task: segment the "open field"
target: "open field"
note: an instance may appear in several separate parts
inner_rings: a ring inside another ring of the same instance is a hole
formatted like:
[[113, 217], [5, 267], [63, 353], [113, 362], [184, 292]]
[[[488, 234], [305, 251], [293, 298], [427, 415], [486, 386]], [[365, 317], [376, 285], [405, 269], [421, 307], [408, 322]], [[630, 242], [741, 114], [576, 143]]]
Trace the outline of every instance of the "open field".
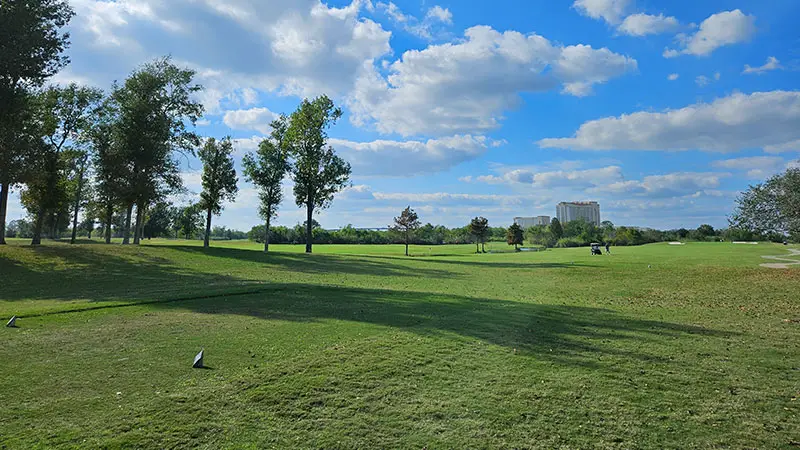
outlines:
[[[777, 270], [760, 267], [768, 255], [788, 255], [786, 247], [777, 245], [698, 244], [613, 248], [610, 256], [590, 257], [588, 249], [474, 255], [474, 246], [413, 247], [414, 258], [402, 257], [402, 246], [315, 246], [315, 255], [302, 255], [303, 246], [273, 246], [274, 253], [265, 256], [254, 242], [225, 242], [205, 251], [196, 242], [154, 241], [140, 247], [49, 244], [35, 249], [16, 241], [0, 250], [0, 317], [21, 316], [17, 328], [3, 328], [0, 338], [0, 448], [63, 447], [214, 448], [788, 448], [800, 439], [800, 286], [800, 266]], [[193, 356], [205, 347], [207, 370], [190, 369]]]

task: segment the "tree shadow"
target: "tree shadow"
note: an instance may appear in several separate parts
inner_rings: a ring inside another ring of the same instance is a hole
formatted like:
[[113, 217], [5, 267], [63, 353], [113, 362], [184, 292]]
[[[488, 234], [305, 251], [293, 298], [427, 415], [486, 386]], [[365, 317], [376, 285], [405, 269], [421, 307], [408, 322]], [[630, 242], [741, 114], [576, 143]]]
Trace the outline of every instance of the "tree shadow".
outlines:
[[151, 301], [231, 289], [232, 287], [259, 285], [263, 283], [227, 275], [195, 271], [175, 265], [175, 261], [131, 247], [119, 252], [97, 251], [95, 246], [45, 246], [27, 247], [24, 254], [17, 255], [23, 260], [14, 259], [11, 255], [0, 253], [0, 273], [3, 281], [0, 285], [0, 300], [7, 301], [25, 300], [102, 301], [124, 301], [128, 302]]
[[159, 247], [167, 248], [196, 255], [203, 255], [214, 258], [226, 258], [255, 263], [273, 264], [283, 266], [289, 270], [304, 273], [341, 273], [393, 277], [399, 276], [408, 277], [450, 278], [459, 275], [450, 271], [425, 268], [410, 267], [406, 265], [397, 265], [403, 259], [386, 258], [384, 259], [394, 261], [395, 265], [387, 261], [373, 260], [369, 257], [364, 255], [338, 255], [272, 252], [266, 253], [254, 250], [213, 247], [207, 248], [193, 246], [171, 245], [164, 245]]
[[361, 322], [397, 328], [424, 335], [445, 335], [478, 340], [512, 349], [517, 353], [535, 355], [556, 362], [594, 367], [599, 365], [598, 356], [608, 355], [651, 362], [669, 362], [663, 354], [647, 354], [644, 345], [624, 345], [624, 341], [648, 342], [653, 346], [667, 346], [671, 339], [698, 335], [726, 337], [734, 334], [700, 327], [627, 317], [612, 310], [600, 308], [526, 303], [452, 295], [297, 284], [279, 284], [260, 293], [221, 298], [157, 304], [156, 308], [188, 310], [205, 314], [237, 314], [268, 320], [303, 322], [334, 320]]
[[[488, 268], [511, 269], [569, 269], [580, 268], [599, 267], [592, 264], [588, 264], [581, 262], [571, 262], [567, 263], [551, 262], [522, 261], [512, 262], [499, 262], [495, 260], [489, 261], [476, 261], [464, 259], [437, 259], [439, 255], [429, 257], [423, 256], [413, 258], [419, 261], [440, 264], [470, 266]], [[366, 259], [392, 260], [396, 261], [403, 260], [403, 257], [398, 257], [374, 255], [363, 255], [362, 257]], [[463, 257], [471, 255], [451, 255]]]

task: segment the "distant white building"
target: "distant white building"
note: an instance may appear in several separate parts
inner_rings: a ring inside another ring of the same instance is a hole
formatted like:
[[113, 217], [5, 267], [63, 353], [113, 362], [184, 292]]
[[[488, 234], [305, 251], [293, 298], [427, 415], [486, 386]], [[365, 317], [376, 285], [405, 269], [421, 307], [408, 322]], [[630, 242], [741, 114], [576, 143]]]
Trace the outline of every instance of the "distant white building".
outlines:
[[601, 224], [600, 211], [600, 205], [596, 202], [593, 201], [589, 202], [562, 202], [557, 205], [557, 218], [563, 225], [573, 220], [584, 219], [586, 222], [593, 223], [598, 226]]
[[514, 218], [514, 223], [525, 229], [541, 225], [546, 226], [550, 225], [551, 221], [550, 216], [539, 216], [535, 217], [518, 217]]

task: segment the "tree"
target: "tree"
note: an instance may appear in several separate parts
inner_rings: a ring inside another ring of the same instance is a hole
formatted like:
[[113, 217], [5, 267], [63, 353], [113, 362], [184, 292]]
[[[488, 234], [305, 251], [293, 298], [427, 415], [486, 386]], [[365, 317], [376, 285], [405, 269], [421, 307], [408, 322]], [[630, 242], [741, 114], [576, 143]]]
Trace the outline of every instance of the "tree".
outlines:
[[182, 185], [177, 164], [173, 156], [174, 152], [194, 154], [194, 150], [200, 143], [199, 137], [187, 127], [193, 126], [203, 113], [203, 107], [194, 97], [203, 87], [193, 84], [195, 71], [178, 67], [168, 57], [158, 59], [139, 68], [126, 80], [123, 86], [115, 86], [111, 98], [117, 112], [116, 137], [123, 153], [125, 162], [131, 166], [132, 177], [129, 191], [123, 200], [126, 204], [126, 219], [123, 243], [129, 243], [132, 209], [136, 206], [136, 223], [134, 229], [134, 244], [139, 244], [145, 211], [150, 204], [179, 189]]
[[41, 129], [42, 141], [36, 148], [32, 162], [36, 173], [29, 175], [28, 184], [29, 204], [37, 209], [31, 212], [35, 215], [34, 235], [32, 239], [32, 245], [40, 245], [42, 228], [46, 214], [54, 212], [63, 199], [66, 187], [64, 183], [65, 160], [63, 152], [69, 144], [75, 144], [78, 137], [90, 127], [92, 116], [97, 109], [103, 93], [95, 88], [81, 87], [73, 83], [65, 87], [51, 87], [41, 93], [38, 103], [38, 112]]
[[169, 236], [174, 223], [178, 221], [177, 210], [168, 202], [161, 201], [155, 204], [149, 211], [148, 216], [143, 231], [143, 237], [147, 239], [161, 237]]
[[180, 215], [177, 222], [177, 229], [184, 235], [185, 239], [192, 239], [195, 234], [202, 226], [202, 212], [203, 208], [199, 204], [195, 204], [182, 208], [180, 211]]
[[705, 239], [709, 237], [714, 236], [716, 232], [712, 225], [707, 224], [703, 224], [697, 228], [696, 233], [699, 239]]
[[125, 198], [129, 198], [130, 184], [133, 179], [132, 167], [128, 162], [118, 139], [119, 129], [117, 119], [116, 105], [108, 99], [97, 111], [95, 124], [86, 134], [86, 139], [92, 149], [92, 160], [95, 171], [94, 175], [95, 187], [94, 209], [96, 217], [100, 219], [104, 233], [105, 244], [110, 244], [112, 235], [112, 223], [115, 216], [115, 209], [122, 203]]
[[90, 197], [87, 193], [86, 178], [89, 162], [89, 152], [82, 150], [72, 151], [70, 158], [72, 163], [70, 169], [72, 174], [71, 179], [72, 197], [73, 201], [72, 208], [73, 217], [72, 222], [72, 233], [70, 243], [75, 245], [78, 229], [78, 217], [80, 210], [86, 208]]
[[228, 137], [218, 142], [213, 138], [209, 138], [197, 155], [203, 163], [201, 205], [206, 211], [206, 225], [204, 239], [204, 248], [209, 247], [211, 228], [212, 215], [219, 215], [223, 208], [223, 201], [234, 202], [238, 190], [236, 173], [233, 158], [233, 145], [230, 138]]
[[282, 182], [290, 168], [287, 158], [287, 154], [284, 149], [286, 132], [288, 128], [288, 118], [283, 115], [271, 123], [272, 128], [271, 139], [266, 139], [261, 142], [256, 153], [249, 153], [244, 156], [242, 163], [246, 179], [258, 188], [260, 201], [259, 214], [265, 221], [264, 234], [264, 252], [269, 252], [270, 234], [270, 221], [277, 216], [278, 208], [283, 199]]
[[409, 206], [402, 211], [400, 216], [394, 218], [394, 224], [389, 227], [392, 231], [402, 235], [405, 246], [405, 256], [409, 256], [409, 251], [408, 251], [410, 242], [416, 231], [420, 227], [421, 223], [416, 212]]
[[550, 225], [550, 230], [555, 238], [556, 241], [562, 238], [564, 234], [563, 226], [558, 218], [553, 218]]
[[481, 217], [475, 217], [471, 222], [469, 226], [470, 234], [474, 237], [477, 249], [476, 253], [485, 252], [485, 241], [490, 232], [487, 218]]
[[294, 189], [296, 204], [301, 207], [305, 206], [307, 211], [306, 242], [306, 253], [312, 253], [313, 237], [311, 225], [314, 211], [329, 207], [335, 195], [348, 185], [351, 172], [351, 165], [335, 154], [334, 149], [327, 145], [327, 129], [334, 124], [342, 115], [341, 109], [337, 108], [329, 98], [323, 95], [311, 101], [306, 99], [290, 117], [286, 137], [286, 145], [295, 160], [292, 173], [295, 184]]
[[506, 238], [508, 245], [514, 245], [515, 250], [519, 251], [519, 245], [523, 245], [524, 235], [523, 229], [519, 225], [515, 223], [508, 228]]
[[68, 58], [61, 53], [69, 44], [69, 34], [59, 31], [68, 24], [74, 13], [65, 0], [3, 1], [0, 5], [0, 244], [5, 244], [4, 233], [9, 192], [11, 187], [22, 182], [26, 171], [26, 159], [29, 141], [26, 136], [29, 122], [21, 117], [28, 109], [31, 94], [30, 89], [37, 87], [68, 63]]
[[731, 227], [749, 231], [761, 235], [772, 234], [790, 234], [793, 240], [800, 240], [800, 169], [792, 168], [781, 174], [775, 175], [763, 183], [752, 186], [736, 199], [737, 206], [736, 210], [729, 220]]

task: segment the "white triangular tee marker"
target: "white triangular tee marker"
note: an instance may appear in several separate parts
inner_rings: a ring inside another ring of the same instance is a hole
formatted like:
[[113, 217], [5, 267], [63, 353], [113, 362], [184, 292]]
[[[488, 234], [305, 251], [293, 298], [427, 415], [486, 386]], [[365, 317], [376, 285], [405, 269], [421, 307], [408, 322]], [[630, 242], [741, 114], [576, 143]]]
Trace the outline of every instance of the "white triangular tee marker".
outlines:
[[204, 368], [203, 364], [204, 350], [201, 350], [196, 356], [194, 359], [193, 368]]

